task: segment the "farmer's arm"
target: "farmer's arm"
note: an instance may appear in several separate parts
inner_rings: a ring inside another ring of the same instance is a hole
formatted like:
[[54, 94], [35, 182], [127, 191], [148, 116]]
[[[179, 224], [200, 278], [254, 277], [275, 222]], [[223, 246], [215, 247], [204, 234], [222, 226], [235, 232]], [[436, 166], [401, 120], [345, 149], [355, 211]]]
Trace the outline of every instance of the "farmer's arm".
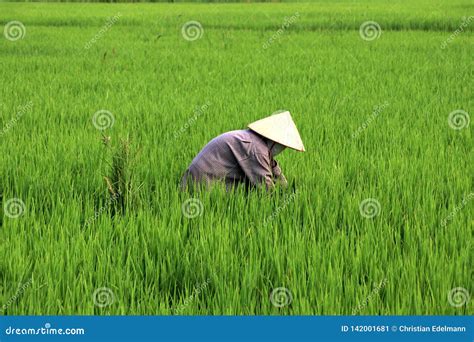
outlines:
[[272, 171], [275, 182], [276, 183], [284, 187], [287, 187], [288, 183], [278, 164], [276, 160], [273, 159], [271, 163], [272, 163]]
[[239, 164], [245, 174], [252, 184], [258, 186], [265, 184], [267, 189], [273, 189], [275, 185], [273, 181], [273, 176], [270, 159], [269, 159], [268, 155], [258, 153], [254, 153], [247, 158], [240, 161], [239, 160]]

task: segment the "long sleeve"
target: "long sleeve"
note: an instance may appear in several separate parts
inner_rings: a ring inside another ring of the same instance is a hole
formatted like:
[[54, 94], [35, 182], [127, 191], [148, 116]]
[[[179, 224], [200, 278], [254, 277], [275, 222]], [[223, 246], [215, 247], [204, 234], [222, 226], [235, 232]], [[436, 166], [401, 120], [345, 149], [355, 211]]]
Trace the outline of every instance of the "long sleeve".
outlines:
[[272, 189], [275, 185], [273, 181], [273, 176], [270, 159], [268, 155], [259, 153], [254, 153], [247, 158], [239, 161], [239, 164], [245, 174], [252, 184], [258, 186], [265, 184], [267, 189]]
[[282, 172], [282, 171], [276, 160], [273, 159], [271, 162], [272, 166], [272, 172], [275, 182], [276, 183], [282, 185], [283, 187], [287, 187], [288, 185], [286, 178]]

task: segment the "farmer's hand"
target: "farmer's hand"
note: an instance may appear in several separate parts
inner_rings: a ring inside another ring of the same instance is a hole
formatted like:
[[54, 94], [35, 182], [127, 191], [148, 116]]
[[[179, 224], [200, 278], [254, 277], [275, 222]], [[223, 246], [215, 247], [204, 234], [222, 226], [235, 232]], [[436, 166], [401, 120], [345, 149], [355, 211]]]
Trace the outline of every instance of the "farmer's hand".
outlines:
[[280, 185], [281, 186], [286, 188], [288, 185], [288, 183], [279, 166], [276, 160], [272, 160], [272, 170], [273, 176], [275, 183]]

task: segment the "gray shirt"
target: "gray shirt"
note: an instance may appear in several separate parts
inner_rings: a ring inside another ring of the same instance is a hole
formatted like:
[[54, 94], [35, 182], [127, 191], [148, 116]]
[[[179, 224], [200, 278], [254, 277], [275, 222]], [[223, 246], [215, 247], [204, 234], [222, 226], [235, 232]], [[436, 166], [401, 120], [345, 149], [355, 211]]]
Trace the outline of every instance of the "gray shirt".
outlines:
[[228, 185], [232, 185], [240, 183], [257, 186], [265, 184], [267, 188], [273, 188], [276, 181], [286, 185], [286, 180], [277, 163], [271, 154], [267, 139], [252, 131], [247, 129], [245, 130], [238, 130], [225, 133], [211, 140], [199, 153], [194, 159], [182, 178], [182, 187], [186, 187], [190, 182], [197, 182], [208, 186], [217, 181], [223, 181]]

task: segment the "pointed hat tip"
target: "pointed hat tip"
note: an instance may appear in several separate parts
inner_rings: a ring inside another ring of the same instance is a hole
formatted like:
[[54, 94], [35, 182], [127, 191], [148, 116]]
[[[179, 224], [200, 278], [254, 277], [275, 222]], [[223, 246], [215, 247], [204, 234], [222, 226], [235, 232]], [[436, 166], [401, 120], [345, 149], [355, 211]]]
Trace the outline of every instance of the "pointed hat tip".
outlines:
[[287, 147], [303, 152], [305, 151], [305, 149], [299, 133], [289, 111], [283, 111], [251, 123], [247, 126], [257, 133], [269, 139]]

